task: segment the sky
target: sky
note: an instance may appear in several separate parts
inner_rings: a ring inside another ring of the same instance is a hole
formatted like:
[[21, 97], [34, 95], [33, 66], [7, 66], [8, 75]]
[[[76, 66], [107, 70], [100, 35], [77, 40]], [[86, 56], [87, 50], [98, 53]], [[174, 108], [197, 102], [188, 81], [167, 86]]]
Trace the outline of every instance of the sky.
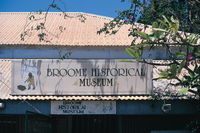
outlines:
[[[63, 9], [68, 12], [81, 12], [88, 13], [105, 16], [112, 17], [116, 17], [117, 15], [116, 10], [121, 10], [128, 9], [130, 5], [130, 3], [128, 2], [121, 2], [121, 0], [56, 0], [56, 3]], [[51, 2], [53, 0], [0, 0], [0, 12], [34, 12], [40, 10], [46, 9]], [[56, 10], [52, 10], [50, 11], [54, 11]]]

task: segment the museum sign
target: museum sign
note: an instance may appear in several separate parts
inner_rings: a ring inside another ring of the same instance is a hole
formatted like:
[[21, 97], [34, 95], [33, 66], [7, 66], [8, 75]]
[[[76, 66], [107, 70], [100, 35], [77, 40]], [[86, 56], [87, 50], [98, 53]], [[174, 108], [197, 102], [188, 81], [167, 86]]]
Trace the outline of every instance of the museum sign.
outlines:
[[12, 94], [18, 95], [122, 95], [143, 94], [147, 94], [151, 93], [152, 87], [152, 66], [146, 64], [140, 63], [135, 60], [132, 60], [128, 62], [125, 62], [121, 60], [112, 59], [110, 60], [94, 60], [72, 59], [58, 60], [54, 59], [50, 60], [51, 59], [41, 60], [28, 59], [26, 60], [12, 60]]

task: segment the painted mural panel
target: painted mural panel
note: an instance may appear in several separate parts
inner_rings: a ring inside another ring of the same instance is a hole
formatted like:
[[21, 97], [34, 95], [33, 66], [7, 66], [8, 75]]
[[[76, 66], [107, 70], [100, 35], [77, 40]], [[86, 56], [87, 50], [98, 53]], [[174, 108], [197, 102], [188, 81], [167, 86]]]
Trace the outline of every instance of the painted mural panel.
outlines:
[[66, 115], [81, 114], [116, 114], [116, 102], [114, 101], [51, 101], [51, 114], [62, 114]]
[[120, 60], [84, 60], [78, 59], [52, 60], [32, 60], [14, 60], [12, 63], [12, 94], [21, 95], [119, 95], [142, 94], [147, 94], [151, 93], [152, 85], [152, 67], [146, 64], [139, 63], [134, 60], [130, 62], [124, 62]]

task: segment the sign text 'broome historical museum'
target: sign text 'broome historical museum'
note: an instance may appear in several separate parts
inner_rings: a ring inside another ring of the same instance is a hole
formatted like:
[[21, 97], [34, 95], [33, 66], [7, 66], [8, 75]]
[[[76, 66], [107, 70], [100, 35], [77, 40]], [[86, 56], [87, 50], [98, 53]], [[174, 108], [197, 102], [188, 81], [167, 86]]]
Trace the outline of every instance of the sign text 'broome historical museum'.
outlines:
[[134, 60], [127, 62], [120, 60], [113, 59], [109, 60], [85, 60], [75, 59], [55, 60], [57, 59], [49, 60], [28, 60], [13, 60], [12, 65], [12, 94], [19, 95], [120, 95], [143, 94], [150, 94], [152, 87], [152, 67], [146, 64], [140, 63]]

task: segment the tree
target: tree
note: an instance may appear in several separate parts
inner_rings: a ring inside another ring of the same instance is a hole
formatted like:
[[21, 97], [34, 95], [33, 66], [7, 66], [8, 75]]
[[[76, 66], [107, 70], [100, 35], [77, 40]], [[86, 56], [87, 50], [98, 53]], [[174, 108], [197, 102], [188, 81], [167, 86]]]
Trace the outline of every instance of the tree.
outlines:
[[161, 19], [163, 15], [169, 18], [172, 16], [178, 19], [180, 23], [180, 30], [183, 30], [187, 32], [198, 33], [200, 32], [200, 28], [198, 28], [200, 25], [200, 14], [199, 10], [200, 6], [200, 1], [196, 0], [156, 0], [152, 0], [150, 4], [149, 3], [148, 8], [144, 8], [144, 10], [143, 14], [140, 18], [138, 22], [146, 24], [150, 24], [156, 19]]
[[[164, 71], [160, 72], [160, 76], [156, 80], [160, 79], [164, 79], [172, 81], [166, 86], [174, 86], [180, 88], [180, 93], [184, 94], [188, 91], [200, 97], [200, 46], [199, 42], [200, 24], [199, 22], [200, 18], [200, 0], [136, 0], [132, 0], [130, 8], [128, 10], [120, 11], [118, 12], [118, 16], [109, 23], [104, 25], [104, 27], [97, 32], [99, 33], [114, 34], [118, 31], [121, 26], [126, 25], [130, 26], [129, 32], [129, 36], [133, 37], [132, 45], [128, 48], [125, 49], [127, 53], [140, 61], [156, 66], [168, 66]], [[142, 58], [143, 51], [148, 48], [152, 49], [158, 47], [156, 46], [161, 46], [166, 49], [169, 56], [169, 60], [165, 63], [161, 63], [149, 62]], [[137, 24], [134, 22], [141, 22], [145, 24]], [[143, 40], [138, 42], [139, 39]]]
[[[164, 66], [167, 68], [159, 73], [159, 77], [154, 80], [160, 79], [169, 81], [165, 88], [170, 87], [179, 87], [179, 94], [183, 95], [189, 92], [195, 95], [199, 98], [200, 94], [200, 0], [132, 0], [131, 3], [130, 9], [124, 11], [120, 11], [118, 16], [113, 20], [109, 23], [104, 25], [104, 27], [98, 31], [98, 33], [115, 34], [121, 26], [126, 25], [130, 26], [129, 32], [129, 36], [133, 36], [133, 41], [130, 47], [126, 48], [126, 52], [133, 57], [142, 62], [150, 64], [156, 66]], [[144, 50], [149, 48], [152, 49], [158, 46], [165, 48], [169, 56], [169, 60], [165, 63], [161, 62], [162, 63], [149, 62], [142, 57]], [[192, 132], [200, 133], [200, 120], [197, 119], [190, 122], [189, 126], [192, 128]], [[134, 22], [139, 22], [144, 24], [137, 24]], [[158, 91], [162, 97], [163, 93]]]

